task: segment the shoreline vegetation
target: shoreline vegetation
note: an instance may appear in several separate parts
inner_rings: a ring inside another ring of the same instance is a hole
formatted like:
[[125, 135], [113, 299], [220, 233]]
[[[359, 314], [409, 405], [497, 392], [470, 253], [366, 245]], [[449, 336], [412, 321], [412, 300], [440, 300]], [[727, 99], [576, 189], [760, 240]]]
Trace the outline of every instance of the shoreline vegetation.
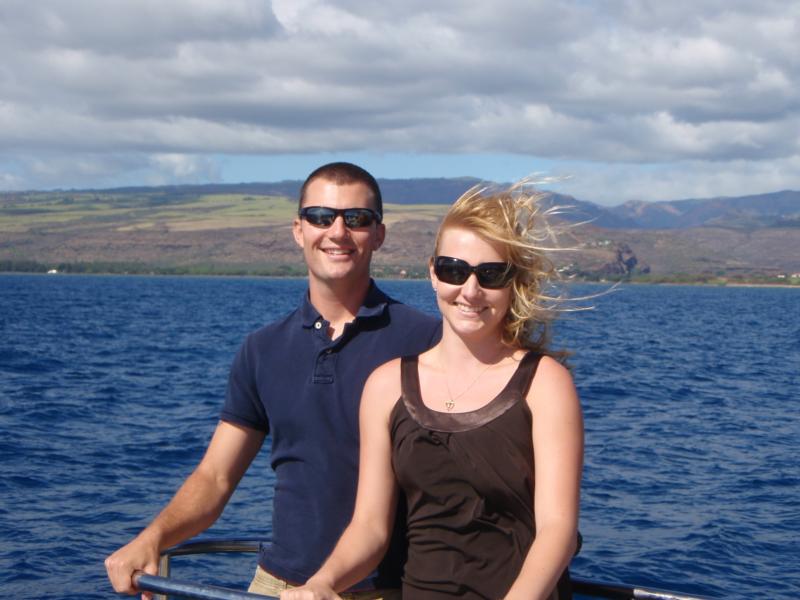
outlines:
[[[304, 264], [283, 264], [235, 265], [206, 264], [184, 265], [152, 264], [136, 262], [108, 262], [104, 261], [48, 264], [25, 260], [16, 261], [0, 260], [0, 274], [124, 275], [149, 276], [194, 276], [300, 278], [307, 276]], [[567, 282], [582, 283], [616, 283], [671, 285], [700, 285], [726, 287], [767, 287], [800, 288], [800, 277], [750, 274], [746, 275], [690, 274], [677, 273], [668, 275], [638, 274], [622, 276], [599, 276], [593, 273], [576, 273], [564, 278]], [[427, 268], [417, 266], [399, 267], [395, 265], [378, 265], [373, 265], [373, 276], [378, 279], [415, 280], [428, 278]]]

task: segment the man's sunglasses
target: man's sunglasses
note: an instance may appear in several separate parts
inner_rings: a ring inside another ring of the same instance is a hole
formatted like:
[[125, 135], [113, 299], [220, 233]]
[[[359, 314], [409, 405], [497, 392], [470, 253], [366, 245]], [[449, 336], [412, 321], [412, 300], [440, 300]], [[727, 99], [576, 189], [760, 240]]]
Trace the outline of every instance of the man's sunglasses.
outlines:
[[465, 283], [471, 274], [475, 273], [478, 282], [481, 287], [487, 289], [499, 289], [509, 285], [515, 273], [515, 268], [512, 264], [501, 262], [488, 262], [473, 266], [469, 265], [466, 261], [456, 258], [444, 256], [436, 256], [434, 260], [434, 271], [438, 279], [445, 283], [453, 285], [461, 285]]
[[338, 216], [342, 216], [346, 227], [350, 229], [367, 227], [376, 222], [381, 223], [381, 215], [371, 209], [363, 208], [355, 208], [337, 209], [328, 207], [316, 206], [311, 206], [299, 209], [299, 217], [306, 220], [312, 225], [318, 227], [327, 228], [332, 225]]

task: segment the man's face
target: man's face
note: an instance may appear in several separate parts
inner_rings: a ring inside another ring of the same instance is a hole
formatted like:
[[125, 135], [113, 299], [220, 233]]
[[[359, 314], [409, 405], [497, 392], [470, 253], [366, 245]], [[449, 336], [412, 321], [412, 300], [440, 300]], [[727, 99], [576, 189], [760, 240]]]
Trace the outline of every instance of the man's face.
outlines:
[[[303, 250], [310, 278], [322, 283], [337, 284], [341, 282], [361, 282], [369, 278], [369, 270], [372, 252], [380, 247], [384, 240], [385, 225], [374, 223], [366, 227], [347, 229], [341, 216], [337, 216], [333, 224], [327, 228], [312, 225], [306, 219], [294, 218], [293, 233], [296, 242]], [[302, 207], [320, 206], [340, 209], [353, 208], [365, 208], [374, 209], [372, 194], [369, 188], [363, 183], [340, 185], [322, 178], [316, 178], [307, 187]]]

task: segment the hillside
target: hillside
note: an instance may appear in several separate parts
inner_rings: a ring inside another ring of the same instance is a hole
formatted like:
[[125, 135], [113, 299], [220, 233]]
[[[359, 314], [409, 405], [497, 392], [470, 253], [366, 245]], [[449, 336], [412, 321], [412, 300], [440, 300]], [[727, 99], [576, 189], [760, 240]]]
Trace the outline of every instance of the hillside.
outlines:
[[[98, 190], [7, 193], [0, 195], [0, 269], [90, 271], [303, 274], [302, 258], [291, 237], [289, 225], [296, 210], [295, 194], [301, 182], [288, 181], [271, 184], [216, 185]], [[800, 191], [755, 196], [652, 203], [629, 203], [610, 208], [552, 193], [546, 202], [568, 208], [564, 217], [574, 222], [591, 222], [574, 226], [564, 244], [576, 250], [558, 255], [558, 264], [567, 272], [590, 278], [630, 276], [657, 279], [684, 277], [691, 279], [730, 278], [749, 280], [800, 272]], [[471, 178], [454, 179], [380, 180], [386, 203], [387, 243], [376, 256], [376, 272], [382, 276], [423, 275], [438, 223], [452, 199], [479, 182]], [[414, 197], [427, 202], [412, 204]]]
[[627, 202], [608, 211], [620, 218], [629, 220], [634, 227], [648, 229], [678, 229], [709, 226], [743, 229], [753, 229], [765, 227], [800, 227], [800, 191], [783, 191], [773, 193], [730, 198], [693, 199], [650, 203], [640, 202]]

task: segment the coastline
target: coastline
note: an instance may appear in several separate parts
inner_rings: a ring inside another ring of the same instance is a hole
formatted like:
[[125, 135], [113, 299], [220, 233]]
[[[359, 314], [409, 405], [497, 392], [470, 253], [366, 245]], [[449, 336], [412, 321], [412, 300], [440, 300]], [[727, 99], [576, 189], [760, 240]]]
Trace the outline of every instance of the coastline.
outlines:
[[[70, 268], [63, 270], [48, 269], [26, 270], [0, 270], [0, 276], [14, 275], [53, 276], [142, 277], [231, 278], [256, 278], [293, 280], [306, 278], [306, 274], [298, 269], [272, 268], [246, 270], [230, 269], [214, 269], [150, 268], [142, 266], [123, 270], [83, 269], [74, 270]], [[800, 289], [800, 281], [793, 283], [754, 281], [695, 281], [678, 278], [671, 280], [667, 277], [652, 281], [633, 278], [629, 279], [622, 278], [617, 280], [574, 277], [563, 283], [570, 284], [593, 285], [634, 285], [681, 286], [723, 288], [765, 288]], [[406, 274], [399, 274], [400, 269], [385, 270], [379, 267], [373, 270], [372, 276], [377, 280], [408, 281], [427, 280], [427, 273], [419, 270], [419, 274], [406, 269]]]
[[800, 289], [800, 284], [784, 284], [778, 283], [774, 284], [768, 283], [729, 283], [724, 285], [719, 285], [719, 287], [754, 287], [777, 288]]

